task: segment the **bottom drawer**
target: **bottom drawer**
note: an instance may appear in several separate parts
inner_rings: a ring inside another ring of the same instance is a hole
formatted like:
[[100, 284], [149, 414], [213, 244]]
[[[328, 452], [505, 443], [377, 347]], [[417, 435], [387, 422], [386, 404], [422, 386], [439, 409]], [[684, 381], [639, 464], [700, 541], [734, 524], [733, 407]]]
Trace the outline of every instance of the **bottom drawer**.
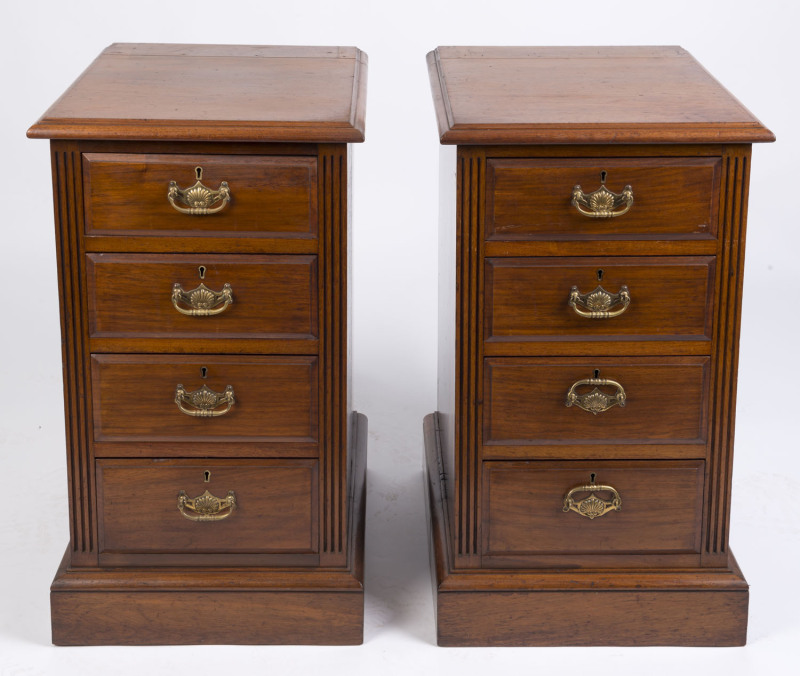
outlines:
[[233, 461], [175, 460], [119, 460], [99, 459], [96, 464], [99, 523], [100, 563], [104, 565], [179, 565], [183, 564], [204, 565], [237, 564], [243, 565], [314, 564], [318, 553], [317, 460], [241, 460]]
[[607, 565], [613, 557], [640, 565], [660, 565], [668, 557], [683, 556], [687, 565], [695, 563], [700, 551], [704, 469], [704, 461], [689, 461], [507, 462], [484, 462], [483, 468], [483, 557], [509, 558], [508, 565], [569, 565], [579, 567], [595, 567]]

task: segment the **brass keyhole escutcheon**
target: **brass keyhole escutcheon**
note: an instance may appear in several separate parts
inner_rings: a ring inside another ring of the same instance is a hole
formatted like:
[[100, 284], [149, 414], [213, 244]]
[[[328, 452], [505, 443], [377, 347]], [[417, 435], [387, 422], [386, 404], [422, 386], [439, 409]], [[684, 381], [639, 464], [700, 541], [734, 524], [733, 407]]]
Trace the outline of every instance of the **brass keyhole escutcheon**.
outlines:
[[201, 378], [206, 379], [207, 377], [208, 371], [207, 367], [201, 367], [200, 371], [201, 373]]
[[206, 483], [210, 482], [211, 473], [209, 470], [205, 470], [204, 473], [204, 482]]
[[206, 267], [202, 265], [198, 267], [199, 278], [202, 280], [205, 279], [206, 269]]

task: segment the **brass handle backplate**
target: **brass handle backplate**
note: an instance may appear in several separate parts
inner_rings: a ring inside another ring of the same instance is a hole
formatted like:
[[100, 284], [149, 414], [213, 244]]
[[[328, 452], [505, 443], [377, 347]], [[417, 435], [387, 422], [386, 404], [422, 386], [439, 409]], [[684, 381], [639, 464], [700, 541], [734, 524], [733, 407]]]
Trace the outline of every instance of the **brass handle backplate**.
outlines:
[[207, 490], [201, 495], [195, 498], [189, 498], [185, 491], [181, 490], [178, 495], [177, 508], [186, 519], [198, 522], [220, 521], [230, 516], [236, 508], [236, 499], [234, 491], [230, 490], [225, 498], [217, 498]]
[[[592, 483], [575, 486], [564, 496], [563, 512], [573, 511], [585, 517], [592, 519], [602, 516], [611, 511], [620, 511], [622, 502], [620, 495], [616, 489], [608, 485], [597, 484], [592, 481]], [[597, 491], [611, 493], [612, 500], [604, 500], [596, 495]], [[577, 501], [572, 497], [577, 493], [590, 493], [587, 497]]]
[[[576, 406], [595, 415], [608, 410], [616, 405], [624, 408], [626, 400], [626, 393], [621, 384], [614, 380], [596, 377], [577, 381], [568, 390], [565, 403], [567, 407]], [[608, 395], [597, 388], [601, 386], [610, 386], [615, 387], [617, 391], [614, 395]], [[576, 389], [583, 386], [595, 386], [593, 390], [584, 394], [577, 394]]]
[[619, 293], [613, 294], [598, 286], [588, 294], [581, 294], [576, 285], [571, 288], [568, 304], [579, 316], [592, 319], [606, 319], [616, 317], [624, 313], [627, 309], [631, 301], [630, 294], [627, 285], [621, 285]]
[[219, 212], [231, 201], [231, 194], [227, 181], [221, 182], [218, 190], [212, 190], [201, 183], [203, 171], [202, 167], [196, 167], [195, 171], [197, 180], [195, 184], [185, 189], [179, 188], [176, 181], [170, 181], [167, 196], [170, 203], [175, 210], [188, 215], [211, 215]]
[[[196, 288], [186, 292], [179, 283], [174, 283], [172, 293], [172, 303], [176, 310], [182, 314], [189, 316], [211, 316], [220, 314], [225, 311], [233, 301], [232, 288], [229, 283], [224, 284], [222, 290], [218, 292], [213, 291], [202, 283]], [[190, 306], [185, 309], [181, 304]]]
[[631, 185], [626, 185], [621, 193], [615, 193], [608, 190], [603, 183], [598, 189], [588, 194], [583, 192], [580, 185], [574, 185], [571, 203], [583, 215], [593, 218], [611, 218], [623, 215], [630, 209], [634, 200]]
[[[217, 417], [227, 414], [235, 403], [235, 399], [233, 387], [228, 385], [222, 393], [215, 392], [205, 385], [197, 390], [188, 392], [181, 383], [176, 387], [174, 400], [180, 411], [185, 414], [192, 417]], [[187, 409], [186, 405], [193, 407]], [[224, 405], [224, 409], [219, 408]]]

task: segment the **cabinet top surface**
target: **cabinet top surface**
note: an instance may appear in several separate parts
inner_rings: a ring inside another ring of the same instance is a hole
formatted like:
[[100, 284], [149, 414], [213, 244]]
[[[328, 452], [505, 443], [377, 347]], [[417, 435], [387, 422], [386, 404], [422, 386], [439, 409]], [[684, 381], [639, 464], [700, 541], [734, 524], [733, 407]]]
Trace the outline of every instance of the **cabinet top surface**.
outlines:
[[439, 47], [428, 55], [428, 65], [441, 142], [448, 144], [616, 143], [744, 143], [774, 141], [774, 135], [680, 46], [663, 47]]
[[67, 139], [265, 141], [308, 142], [359, 142], [364, 140], [367, 67], [367, 55], [353, 47], [248, 46], [231, 45], [113, 44], [106, 49], [28, 131], [28, 137]]

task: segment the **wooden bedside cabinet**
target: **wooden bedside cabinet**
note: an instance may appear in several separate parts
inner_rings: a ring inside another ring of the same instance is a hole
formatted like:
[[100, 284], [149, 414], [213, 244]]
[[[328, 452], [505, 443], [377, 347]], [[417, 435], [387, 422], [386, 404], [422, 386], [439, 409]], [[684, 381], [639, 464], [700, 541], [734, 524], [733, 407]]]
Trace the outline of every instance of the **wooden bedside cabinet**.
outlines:
[[739, 329], [751, 143], [773, 141], [775, 137], [680, 47], [554, 48], [447, 47], [427, 55], [441, 142], [441, 193], [438, 412], [427, 417], [424, 425], [438, 641], [440, 645], [742, 645], [746, 638], [748, 586], [728, 548], [729, 517]]
[[53, 642], [62, 645], [219, 643], [358, 644], [363, 636], [363, 555], [367, 419], [351, 410], [349, 343], [349, 143], [364, 141], [366, 55], [355, 48], [120, 44], [108, 47], [27, 134], [51, 140], [62, 329], [69, 491], [70, 543], [51, 590]]

